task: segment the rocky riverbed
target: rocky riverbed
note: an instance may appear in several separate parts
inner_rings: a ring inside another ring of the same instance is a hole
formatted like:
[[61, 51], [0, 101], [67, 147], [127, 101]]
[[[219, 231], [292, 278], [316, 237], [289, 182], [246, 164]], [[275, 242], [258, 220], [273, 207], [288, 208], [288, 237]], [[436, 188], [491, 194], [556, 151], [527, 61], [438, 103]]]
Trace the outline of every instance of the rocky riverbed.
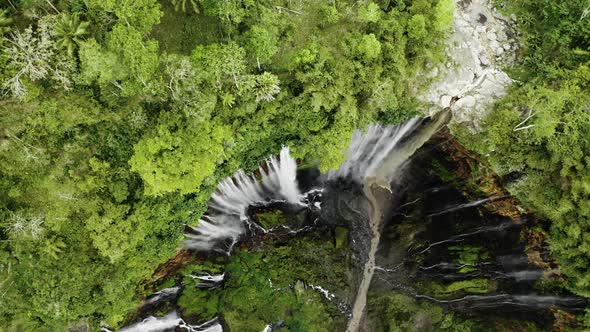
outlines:
[[452, 34], [448, 41], [447, 50], [449, 61], [444, 65], [435, 68], [428, 74], [436, 79], [430, 89], [419, 97], [422, 101], [431, 105], [431, 112], [450, 106], [454, 98], [458, 98], [453, 107], [453, 121], [462, 124], [475, 131], [480, 130], [481, 120], [490, 111], [493, 103], [499, 98], [505, 95], [507, 87], [513, 82], [504, 69], [517, 63], [520, 46], [517, 40], [517, 32], [515, 28], [515, 19], [503, 16], [492, 6], [488, 0], [457, 0]]

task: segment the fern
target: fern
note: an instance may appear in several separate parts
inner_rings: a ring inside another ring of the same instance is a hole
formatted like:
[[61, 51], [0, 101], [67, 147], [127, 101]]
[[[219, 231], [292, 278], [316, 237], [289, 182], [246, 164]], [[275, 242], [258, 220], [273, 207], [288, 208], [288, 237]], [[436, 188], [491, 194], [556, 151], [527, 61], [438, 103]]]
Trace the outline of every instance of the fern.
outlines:
[[174, 6], [176, 11], [188, 12], [187, 11], [187, 3], [192, 8], [195, 13], [200, 13], [199, 6], [198, 7], [199, 1], [200, 0], [170, 0], [171, 2]]

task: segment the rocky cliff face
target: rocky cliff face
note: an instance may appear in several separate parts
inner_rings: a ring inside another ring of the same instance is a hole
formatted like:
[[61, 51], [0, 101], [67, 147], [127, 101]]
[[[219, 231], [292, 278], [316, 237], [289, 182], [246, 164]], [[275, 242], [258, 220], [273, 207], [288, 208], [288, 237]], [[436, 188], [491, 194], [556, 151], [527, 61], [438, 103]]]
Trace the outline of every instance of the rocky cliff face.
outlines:
[[455, 0], [456, 9], [452, 35], [448, 42], [447, 51], [450, 61], [443, 66], [433, 69], [430, 75], [435, 78], [435, 82], [428, 91], [419, 97], [424, 102], [431, 104], [430, 112], [451, 106], [454, 97], [459, 99], [453, 105], [453, 117], [455, 122], [464, 124], [475, 132], [480, 129], [481, 121], [489, 111], [494, 101], [506, 94], [506, 89], [513, 82], [502, 69], [512, 66], [517, 60], [520, 47], [516, 39], [515, 19], [502, 16], [487, 0]]

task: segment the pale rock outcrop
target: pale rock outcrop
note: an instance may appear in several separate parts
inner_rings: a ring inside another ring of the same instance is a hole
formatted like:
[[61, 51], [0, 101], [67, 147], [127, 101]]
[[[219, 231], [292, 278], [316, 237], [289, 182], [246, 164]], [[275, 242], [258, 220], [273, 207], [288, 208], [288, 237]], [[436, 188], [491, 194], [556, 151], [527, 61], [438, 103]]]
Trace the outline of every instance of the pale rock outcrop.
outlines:
[[453, 32], [448, 41], [447, 52], [450, 62], [432, 69], [430, 76], [436, 78], [430, 89], [418, 97], [423, 101], [431, 105], [430, 113], [450, 106], [454, 97], [459, 98], [452, 106], [454, 122], [464, 124], [473, 131], [479, 131], [481, 127], [481, 121], [491, 109], [493, 102], [505, 95], [508, 87], [513, 81], [502, 69], [514, 65], [517, 60], [517, 54], [520, 47], [516, 39], [515, 20], [503, 16], [494, 8], [488, 0], [457, 0]]

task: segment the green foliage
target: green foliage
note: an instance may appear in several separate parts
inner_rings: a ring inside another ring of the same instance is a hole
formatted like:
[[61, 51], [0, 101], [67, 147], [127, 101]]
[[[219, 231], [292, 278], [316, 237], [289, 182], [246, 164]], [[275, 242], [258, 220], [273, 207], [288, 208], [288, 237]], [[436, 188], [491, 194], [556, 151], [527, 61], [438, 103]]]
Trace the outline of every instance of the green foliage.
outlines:
[[[13, 20], [9, 15], [9, 10], [7, 9], [1, 9], [0, 12], [0, 35], [2, 35], [9, 31], [10, 31], [9, 25], [13, 22]], [[2, 38], [1, 36], [0, 39]]]
[[419, 289], [420, 289], [425, 293], [436, 298], [448, 299], [449, 298], [456, 298], [471, 294], [484, 294], [492, 292], [495, 288], [495, 284], [488, 279], [478, 278], [456, 281], [447, 284], [444, 284], [431, 281], [426, 281], [417, 283]]
[[73, 55], [75, 48], [82, 40], [81, 38], [87, 33], [87, 29], [89, 25], [89, 22], [82, 22], [77, 14], [71, 15], [65, 14], [60, 16], [56, 24], [55, 28], [56, 44], [58, 48], [65, 48], [71, 56]]
[[402, 331], [429, 330], [436, 330], [436, 326], [443, 320], [443, 311], [441, 307], [425, 302], [417, 302], [414, 298], [396, 293], [392, 292], [383, 294], [369, 294], [369, 311], [368, 315], [374, 319], [374, 321], [379, 322], [381, 326], [376, 326], [376, 331]]
[[190, 5], [190, 9], [191, 9], [196, 13], [200, 13], [199, 4], [199, 0], [171, 0], [169, 1], [173, 4], [176, 11], [180, 11], [187, 12], [187, 4]]
[[264, 27], [259, 25], [251, 27], [249, 31], [245, 33], [246, 45], [246, 50], [251, 56], [255, 57], [258, 63], [262, 64], [267, 63], [278, 50], [276, 37]]
[[119, 59], [115, 53], [103, 50], [95, 39], [90, 39], [81, 43], [79, 52], [80, 64], [80, 70], [79, 79], [82, 84], [90, 85], [96, 81], [102, 86], [105, 86], [114, 81], [120, 80], [124, 78], [125, 69], [119, 61]]
[[378, 22], [382, 13], [382, 12], [378, 5], [373, 2], [369, 2], [366, 6], [363, 6], [359, 8], [359, 13], [358, 11], [359, 18], [362, 22], [367, 23], [374, 23]]
[[149, 32], [154, 25], [159, 23], [162, 13], [160, 10], [160, 3], [156, 0], [118, 0], [114, 9], [116, 15], [123, 24], [127, 26], [132, 26], [141, 34]]
[[261, 224], [261, 226], [267, 229], [275, 227], [285, 223], [286, 220], [284, 214], [279, 210], [275, 210], [277, 211], [272, 211], [261, 213], [256, 215], [256, 221]]
[[424, 38], [428, 33], [426, 29], [426, 18], [422, 15], [413, 15], [408, 24], [408, 33], [410, 38], [416, 40], [420, 40]]
[[521, 1], [507, 4], [507, 10], [516, 15], [522, 29], [522, 41], [525, 47], [524, 64], [513, 72], [523, 82], [516, 85], [507, 97], [500, 101], [486, 122], [484, 136], [489, 138], [485, 141], [470, 138], [473, 147], [488, 155], [496, 171], [501, 175], [511, 174], [514, 179], [508, 186], [511, 192], [532, 209], [552, 221], [549, 240], [552, 252], [560, 263], [560, 269], [568, 278], [570, 289], [580, 295], [590, 296], [590, 282], [588, 254], [590, 247], [590, 240], [586, 235], [590, 229], [590, 208], [588, 200], [590, 178], [588, 168], [590, 149], [590, 125], [587, 112], [590, 101], [590, 60], [584, 50], [590, 49], [590, 20], [582, 18], [589, 5], [588, 1], [572, 2], [544, 1]]
[[117, 54], [129, 78], [122, 87], [124, 94], [131, 95], [145, 88], [148, 82], [152, 78], [159, 66], [158, 51], [158, 42], [151, 40], [145, 41], [140, 31], [134, 27], [123, 24], [117, 24], [109, 34], [107, 41], [107, 49], [113, 53]]
[[[17, 10], [1, 11], [0, 33], [7, 33], [0, 49], [0, 77], [3, 92], [0, 102], [0, 266], [0, 326], [19, 331], [62, 331], [83, 320], [96, 330], [102, 321], [116, 329], [123, 324], [129, 309], [137, 305], [144, 281], [179, 248], [184, 224], [195, 225], [206, 208], [205, 204], [219, 180], [241, 168], [253, 170], [261, 159], [276, 153], [287, 143], [296, 157], [325, 169], [338, 167], [353, 130], [375, 120], [397, 123], [417, 113], [418, 105], [410, 93], [428, 83], [415, 75], [442, 61], [449, 7], [448, 1], [433, 1], [410, 7], [400, 2], [382, 8], [375, 3], [355, 4], [336, 1], [303, 1], [203, 0], [199, 1], [113, 0], [56, 1], [24, 0], [14, 2]], [[344, 330], [345, 319], [308, 284], [321, 285], [347, 298], [345, 232], [338, 230], [336, 240], [322, 243], [307, 240], [262, 253], [242, 253], [227, 266], [235, 276], [227, 291], [206, 293], [198, 289], [187, 290], [179, 302], [191, 313], [203, 313], [204, 320], [221, 311], [235, 331], [259, 330], [271, 321], [285, 320], [292, 331]], [[425, 34], [408, 37], [411, 17], [423, 15]], [[262, 221], [268, 226], [281, 222], [277, 215]], [[269, 288], [268, 278], [282, 290]], [[200, 14], [182, 12], [200, 8]]]
[[227, 128], [206, 122], [196, 126], [181, 123], [182, 119], [176, 116], [166, 116], [161, 120], [162, 124], [157, 127], [153, 136], [145, 137], [135, 145], [135, 155], [130, 159], [131, 170], [138, 172], [142, 177], [146, 185], [146, 193], [150, 195], [160, 195], [178, 190], [184, 194], [197, 192], [205, 180], [213, 175], [217, 165], [224, 161], [224, 142], [230, 138]]
[[319, 10], [321, 18], [323, 21], [323, 23], [328, 25], [337, 23], [341, 17], [341, 15], [336, 7], [331, 5], [326, 4], [322, 6], [321, 6]]
[[368, 35], [364, 35], [361, 40], [358, 46], [358, 50], [361, 55], [366, 59], [370, 60], [378, 58], [381, 52], [381, 44], [376, 38], [374, 34], [370, 34]]
[[455, 3], [451, 0], [440, 0], [437, 4], [435, 8], [435, 22], [434, 26], [436, 31], [444, 31], [450, 29], [454, 21]]
[[[237, 331], [260, 331], [270, 322], [284, 322], [289, 331], [331, 331], [345, 328], [346, 318], [340, 314], [335, 305], [327, 301], [316, 291], [310, 285], [319, 285], [341, 295], [345, 291], [350, 292], [346, 280], [346, 260], [341, 259], [346, 255], [345, 249], [334, 249], [331, 244], [314, 236], [297, 240], [288, 246], [269, 249], [263, 252], [253, 252], [241, 251], [234, 254], [229, 262], [223, 268], [229, 276], [222, 289], [209, 290], [189, 287], [183, 293], [179, 301], [184, 314], [197, 314], [200, 321], [208, 320], [220, 312], [230, 328]], [[197, 264], [188, 269], [195, 272], [204, 271], [216, 273], [220, 267], [203, 264]], [[184, 278], [187, 286], [195, 283], [188, 278]]]

